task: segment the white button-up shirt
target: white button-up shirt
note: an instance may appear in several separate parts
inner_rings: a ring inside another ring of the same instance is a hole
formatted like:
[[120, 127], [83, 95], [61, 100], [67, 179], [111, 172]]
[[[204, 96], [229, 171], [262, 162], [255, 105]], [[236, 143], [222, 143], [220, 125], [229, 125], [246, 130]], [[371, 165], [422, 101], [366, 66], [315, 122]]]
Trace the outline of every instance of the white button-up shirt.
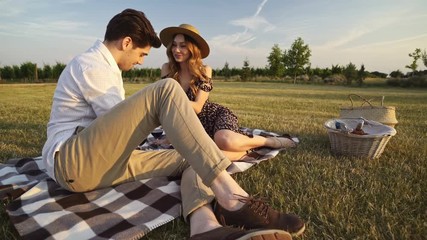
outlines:
[[93, 46], [84, 53], [77, 56], [69, 63], [61, 74], [53, 97], [53, 101], [50, 118], [47, 128], [47, 140], [42, 151], [43, 161], [46, 167], [48, 175], [54, 179], [54, 157], [55, 153], [68, 138], [72, 136], [77, 126], [87, 127], [95, 118], [102, 115], [125, 98], [125, 94], [121, 72], [115, 60], [110, 52], [104, 44], [98, 40]]

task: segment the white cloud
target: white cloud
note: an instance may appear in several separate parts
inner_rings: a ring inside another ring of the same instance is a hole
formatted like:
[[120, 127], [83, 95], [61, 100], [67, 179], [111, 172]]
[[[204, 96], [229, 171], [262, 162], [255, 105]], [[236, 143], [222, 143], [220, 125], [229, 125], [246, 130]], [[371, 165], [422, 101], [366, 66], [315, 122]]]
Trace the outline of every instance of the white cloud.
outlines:
[[254, 31], [258, 31], [260, 30], [264, 32], [267, 32], [275, 29], [275, 26], [267, 21], [265, 18], [258, 16], [254, 16], [256, 17], [252, 17], [237, 19], [230, 22], [233, 25], [238, 26], [242, 26], [249, 30]]
[[241, 43], [241, 45], [245, 45], [251, 42], [256, 39], [256, 37], [252, 37], [250, 38], [245, 41]]
[[60, 3], [69, 4], [83, 3], [87, 1], [88, 0], [61, 0]]
[[259, 15], [262, 10], [264, 6], [267, 2], [269, 0], [263, 0], [263, 2], [258, 6], [257, 10], [254, 15], [255, 17]]
[[220, 35], [216, 36], [209, 40], [212, 49], [214, 54], [217, 53], [227, 55], [233, 54], [233, 56], [238, 56], [240, 59], [243, 56], [248, 56], [248, 53], [253, 53], [257, 52], [252, 46], [250, 49], [243, 47], [247, 45], [252, 42], [257, 38], [257, 34], [266, 32], [271, 31], [276, 27], [267, 21], [264, 17], [260, 16], [261, 11], [267, 2], [267, 0], [263, 0], [257, 7], [254, 15], [233, 20], [229, 22], [231, 25], [243, 27], [242, 31], [227, 35]]
[[94, 38], [88, 36], [86, 37], [82, 35], [75, 32], [87, 26], [87, 24], [83, 22], [71, 21], [62, 20], [58, 21], [44, 20], [28, 22], [19, 22], [14, 24], [10, 24], [6, 26], [0, 26], [0, 35], [13, 36], [31, 36], [32, 38], [49, 36], [50, 37], [54, 36], [59, 37], [70, 37], [82, 39], [87, 38]]
[[241, 46], [237, 46], [228, 44], [230, 45], [212, 45], [213, 50], [211, 55], [207, 58], [207, 63], [215, 68], [218, 67], [222, 68], [224, 66], [225, 62], [229, 62], [230, 67], [243, 67], [243, 62], [246, 58], [249, 60], [250, 66], [263, 67], [266, 63], [266, 57], [268, 53], [269, 49], [266, 49], [257, 47], [253, 47], [249, 49]]
[[21, 17], [25, 17], [29, 14], [31, 14], [43, 12], [44, 9], [52, 5], [52, 1], [50, 0], [21, 0], [17, 1], [13, 0], [0, 0], [0, 18], [3, 17], [14, 17], [16, 16]]
[[56, 31], [65, 32], [78, 30], [88, 25], [87, 23], [83, 22], [61, 20], [59, 21], [50, 21], [46, 23], [45, 22], [41, 23], [29, 23], [35, 27], [36, 27], [40, 29], [44, 29], [47, 31]]
[[[346, 48], [343, 50], [348, 50], [357, 51], [361, 49], [369, 49], [367, 48], [373, 49], [381, 47], [390, 50], [391, 47], [396, 48], [396, 46], [400, 45], [404, 45], [407, 43], [412, 43], [407, 45], [411, 45], [415, 42], [419, 42], [420, 43], [420, 47], [426, 42], [427, 38], [427, 33], [423, 33], [415, 36], [400, 38], [392, 40], [388, 40], [379, 42], [377, 42], [361, 45]], [[414, 49], [418, 46], [413, 45]]]
[[345, 46], [353, 41], [361, 39], [370, 33], [379, 34], [382, 30], [400, 22], [402, 18], [406, 18], [406, 11], [402, 10], [394, 12], [388, 12], [387, 14], [383, 14], [379, 15], [374, 18], [368, 17], [366, 16], [362, 18], [358, 19], [360, 21], [350, 23], [346, 23], [349, 25], [341, 28], [350, 28], [342, 34], [342, 32], [338, 30], [337, 34], [341, 34], [343, 36], [332, 36], [328, 38], [334, 39], [316, 47], [319, 48], [331, 49]]
[[[312, 67], [329, 67], [333, 64], [346, 65], [351, 62], [357, 66], [364, 64], [368, 71], [373, 71], [375, 70], [387, 73], [398, 69], [404, 72], [406, 72], [405, 66], [410, 63], [412, 59], [407, 55], [418, 47], [423, 48], [423, 47], [427, 41], [427, 33], [397, 39], [371, 43], [351, 47], [331, 49], [317, 48], [312, 48]], [[426, 68], [420, 64], [420, 71]]]
[[249, 42], [254, 39], [254, 36], [246, 31], [244, 32], [240, 32], [229, 35], [220, 35], [213, 38], [209, 41], [211, 45], [215, 45], [219, 47], [224, 46], [239, 46], [244, 45], [244, 44]]
[[17, 16], [25, 12], [25, 8], [20, 5], [15, 3], [15, 1], [9, 0], [2, 0], [4, 1], [0, 1], [0, 9], [2, 9], [0, 12], [0, 18], [3, 17], [10, 17]]
[[264, 29], [264, 31], [270, 31], [274, 29], [275, 28], [273, 24], [269, 23], [266, 19], [260, 16], [259, 16], [264, 6], [267, 2], [269, 0], [263, 0], [263, 2], [259, 5], [258, 6], [256, 11], [254, 15], [250, 17], [241, 18], [239, 19], [233, 20], [230, 22], [232, 25], [245, 27], [245, 31], [249, 30], [253, 31], [257, 31], [261, 29]]

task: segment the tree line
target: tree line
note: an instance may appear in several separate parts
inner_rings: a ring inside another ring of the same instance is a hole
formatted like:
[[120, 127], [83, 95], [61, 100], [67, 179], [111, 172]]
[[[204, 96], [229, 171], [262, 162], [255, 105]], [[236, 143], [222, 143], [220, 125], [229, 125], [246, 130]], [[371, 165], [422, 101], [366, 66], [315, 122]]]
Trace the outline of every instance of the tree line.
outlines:
[[[17, 65], [0, 67], [0, 82], [7, 83], [34, 83], [57, 82], [60, 75], [67, 65], [59, 62], [52, 66], [47, 64], [42, 67], [38, 67], [36, 63], [29, 62], [25, 62], [20, 65]], [[161, 72], [160, 68], [143, 68], [141, 69], [133, 69], [129, 71], [123, 73], [123, 77], [132, 81], [136, 81], [136, 79], [149, 79], [153, 81], [159, 78]]]
[[[213, 69], [213, 77], [230, 81], [257, 81], [261, 80], [278, 81], [313, 83], [337, 84], [350, 85], [355, 84], [362, 86], [365, 79], [369, 77], [382, 78], [391, 77], [387, 80], [387, 84], [395, 86], [404, 86], [427, 87], [427, 70], [422, 71], [418, 71], [418, 63], [420, 59], [427, 68], [427, 55], [426, 50], [422, 51], [421, 48], [416, 48], [413, 52], [408, 54], [412, 61], [404, 67], [412, 71], [405, 74], [399, 70], [394, 71], [388, 74], [377, 71], [370, 72], [366, 71], [363, 64], [358, 67], [351, 62], [344, 66], [338, 65], [332, 65], [326, 68], [312, 68], [310, 60], [311, 54], [311, 48], [299, 37], [292, 44], [289, 49], [282, 50], [278, 44], [274, 44], [269, 55], [267, 57], [268, 65], [262, 68], [257, 68], [251, 67], [248, 58], [244, 59], [242, 68], [233, 67], [231, 69], [226, 61], [223, 68]], [[31, 62], [25, 62], [20, 65], [18, 65], [0, 67], [0, 83], [15, 82], [31, 83], [50, 82], [56, 82], [66, 65], [59, 62], [52, 66], [45, 64], [42, 68]], [[136, 68], [122, 73], [125, 81], [132, 82], [152, 82], [160, 78], [161, 71], [160, 68]]]
[[29, 83], [50, 81], [54, 81], [54, 79], [58, 79], [61, 73], [66, 65], [58, 62], [54, 66], [49, 65], [45, 65], [41, 68], [38, 67], [36, 63], [29, 62], [25, 62], [20, 65], [6, 66], [0, 68], [0, 79], [4, 82], [18, 82]]
[[358, 68], [351, 61], [347, 66], [332, 65], [331, 68], [312, 68], [310, 63], [311, 51], [308, 44], [305, 44], [301, 38], [297, 38], [292, 44], [289, 50], [281, 50], [278, 44], [274, 45], [268, 57], [268, 63], [269, 75], [274, 78], [282, 78], [288, 76], [292, 77], [295, 84], [298, 76], [305, 76], [305, 78], [314, 81], [322, 81], [325, 83], [342, 83], [350, 86], [355, 81], [359, 86], [363, 85], [364, 80], [368, 77], [374, 77], [385, 78], [389, 76], [391, 78], [386, 82], [390, 85], [394, 85], [422, 87], [427, 87], [427, 70], [422, 71], [418, 71], [418, 62], [420, 59], [427, 68], [427, 55], [426, 50], [422, 51], [421, 48], [416, 48], [414, 52], [407, 55], [412, 58], [412, 62], [404, 67], [412, 71], [405, 74], [398, 70], [394, 71], [389, 74], [376, 71], [372, 72], [366, 71], [363, 64]]

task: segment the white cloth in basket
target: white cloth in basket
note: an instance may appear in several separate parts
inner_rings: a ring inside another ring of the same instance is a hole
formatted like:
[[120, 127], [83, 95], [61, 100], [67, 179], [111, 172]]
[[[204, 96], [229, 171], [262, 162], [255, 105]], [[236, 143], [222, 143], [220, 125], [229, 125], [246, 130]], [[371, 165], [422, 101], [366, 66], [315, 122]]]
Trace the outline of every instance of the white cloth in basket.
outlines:
[[339, 122], [344, 123], [347, 127], [351, 129], [355, 129], [358, 124], [363, 121], [364, 122], [363, 131], [368, 134], [366, 135], [359, 135], [359, 137], [385, 136], [393, 136], [397, 133], [395, 129], [394, 128], [375, 121], [369, 120], [362, 118], [338, 118], [334, 119], [331, 119], [325, 122], [325, 126], [328, 130], [335, 131], [340, 131], [340, 130], [336, 128], [336, 122]]

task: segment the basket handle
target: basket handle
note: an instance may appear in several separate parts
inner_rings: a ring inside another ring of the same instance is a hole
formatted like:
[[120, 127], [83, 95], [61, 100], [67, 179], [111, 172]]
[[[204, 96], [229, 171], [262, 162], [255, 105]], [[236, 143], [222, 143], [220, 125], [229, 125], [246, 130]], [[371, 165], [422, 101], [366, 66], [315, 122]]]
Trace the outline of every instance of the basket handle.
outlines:
[[[373, 104], [370, 102], [374, 99], [368, 99], [364, 98], [361, 96], [357, 94], [349, 94], [348, 96], [351, 102], [351, 108], [354, 108], [354, 103], [352, 97], [353, 96], [355, 96], [363, 100], [362, 104], [360, 105], [362, 106], [366, 103], [368, 103], [372, 109], [373, 108], [374, 108]], [[384, 96], [382, 96], [381, 103], [381, 107], [383, 106], [384, 98]]]

